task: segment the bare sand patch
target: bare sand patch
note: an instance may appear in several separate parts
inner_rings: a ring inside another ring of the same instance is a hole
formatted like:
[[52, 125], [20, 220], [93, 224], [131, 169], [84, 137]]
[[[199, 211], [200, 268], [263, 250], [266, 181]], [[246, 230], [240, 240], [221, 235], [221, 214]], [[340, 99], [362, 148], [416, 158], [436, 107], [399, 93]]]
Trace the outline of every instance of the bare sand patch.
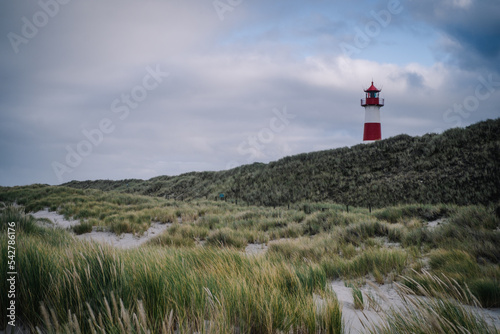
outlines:
[[246, 246], [245, 251], [246, 254], [251, 255], [257, 255], [265, 253], [267, 251], [271, 244], [289, 241], [294, 239], [292, 238], [282, 238], [278, 239], [272, 240], [266, 243], [258, 244], [260, 243], [250, 243]]
[[[337, 280], [331, 283], [332, 288], [336, 294], [339, 301], [342, 305], [342, 313], [345, 326], [345, 333], [355, 334], [368, 332], [368, 328], [374, 325], [380, 325], [384, 323], [385, 315], [392, 309], [396, 310], [402, 308], [404, 302], [399, 294], [395, 284], [388, 284], [380, 285], [371, 282], [360, 287], [363, 296], [364, 306], [364, 310], [355, 309], [353, 297], [351, 288], [345, 286], [345, 281]], [[487, 322], [500, 329], [500, 308], [492, 309], [483, 309], [466, 305], [465, 307], [483, 316]], [[424, 297], [415, 297], [418, 298], [426, 298]]]
[[141, 235], [135, 235], [131, 233], [124, 233], [120, 235], [117, 235], [111, 232], [101, 231], [94, 228], [92, 232], [79, 235], [75, 237], [81, 240], [94, 241], [111, 244], [111, 245], [119, 248], [128, 249], [138, 247], [151, 239], [156, 236], [160, 234], [173, 224], [168, 223], [164, 224], [153, 222], [155, 223], [151, 223], [150, 228]]
[[[107, 231], [102, 231], [95, 227], [94, 227], [92, 232], [79, 235], [75, 235], [75, 238], [82, 240], [95, 241], [109, 244], [116, 247], [126, 249], [138, 247], [164, 231], [173, 224], [166, 223], [165, 224], [153, 222], [148, 230], [141, 235], [135, 235], [131, 233], [124, 233], [120, 235]], [[72, 227], [80, 224], [80, 220], [67, 219], [62, 215], [61, 215], [56, 212], [51, 212], [47, 209], [31, 214], [38, 219], [42, 218], [50, 220], [53, 224], [52, 227], [57, 228], [69, 229]], [[44, 221], [40, 225], [46, 227], [50, 227]]]
[[432, 229], [433, 229], [446, 223], [447, 223], [447, 219], [445, 218], [441, 218], [436, 220], [427, 222], [427, 228]]
[[[80, 224], [80, 220], [66, 219], [63, 215], [56, 213], [58, 212], [52, 212], [47, 209], [33, 213], [29, 213], [37, 219], [46, 219], [50, 220], [53, 224], [53, 227], [60, 227], [66, 229]], [[42, 223], [41, 225], [45, 227], [49, 227], [46, 224]]]
[[245, 249], [245, 253], [249, 255], [257, 255], [262, 254], [266, 252], [268, 248], [268, 245], [264, 244], [257, 244], [251, 243], [247, 245]]

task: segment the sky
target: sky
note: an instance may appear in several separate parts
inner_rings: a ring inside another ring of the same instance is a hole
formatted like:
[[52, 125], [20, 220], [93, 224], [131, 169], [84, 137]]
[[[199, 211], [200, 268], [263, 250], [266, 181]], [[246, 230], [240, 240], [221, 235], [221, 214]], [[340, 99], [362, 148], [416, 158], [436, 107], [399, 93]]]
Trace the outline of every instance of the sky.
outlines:
[[149, 178], [161, 175], [176, 175], [193, 171], [223, 170], [250, 163], [274, 161], [295, 154], [362, 144], [364, 115], [360, 100], [373, 79], [386, 103], [381, 110], [382, 136], [386, 138], [400, 134], [422, 135], [500, 117], [500, 0], [360, 0], [356, 1], [322, 0], [301, 1], [297, 0], [18, 0], [1, 2], [0, 8], [0, 185], [59, 184], [73, 180]]

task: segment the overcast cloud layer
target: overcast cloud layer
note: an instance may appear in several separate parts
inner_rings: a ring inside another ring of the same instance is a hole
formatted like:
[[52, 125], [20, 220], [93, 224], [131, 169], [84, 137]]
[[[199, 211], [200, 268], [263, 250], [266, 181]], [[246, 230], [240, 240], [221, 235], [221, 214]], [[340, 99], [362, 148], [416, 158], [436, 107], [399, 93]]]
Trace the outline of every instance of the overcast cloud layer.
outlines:
[[372, 79], [382, 89], [386, 104], [382, 109], [382, 134], [384, 138], [400, 134], [421, 135], [500, 116], [500, 2], [496, 0], [343, 1], [323, 0], [300, 1], [296, 0], [106, 0], [15, 0], [0, 3], [0, 151], [0, 185], [7, 186], [37, 183], [58, 184], [72, 180], [142, 178], [206, 170], [220, 170], [258, 161], [267, 162], [298, 153], [355, 145], [362, 142], [364, 111], [359, 102]]

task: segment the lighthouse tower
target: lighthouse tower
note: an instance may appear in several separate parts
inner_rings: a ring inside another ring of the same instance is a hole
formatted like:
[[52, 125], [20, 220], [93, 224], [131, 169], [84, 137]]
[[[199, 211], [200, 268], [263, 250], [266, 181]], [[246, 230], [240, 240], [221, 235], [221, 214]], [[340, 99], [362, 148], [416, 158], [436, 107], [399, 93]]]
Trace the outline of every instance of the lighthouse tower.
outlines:
[[364, 130], [363, 141], [369, 141], [380, 140], [381, 138], [380, 108], [380, 107], [384, 106], [384, 99], [378, 97], [381, 90], [377, 89], [374, 85], [372, 80], [371, 86], [366, 90], [364, 90], [367, 96], [363, 99], [361, 99], [361, 104], [365, 109], [365, 117]]

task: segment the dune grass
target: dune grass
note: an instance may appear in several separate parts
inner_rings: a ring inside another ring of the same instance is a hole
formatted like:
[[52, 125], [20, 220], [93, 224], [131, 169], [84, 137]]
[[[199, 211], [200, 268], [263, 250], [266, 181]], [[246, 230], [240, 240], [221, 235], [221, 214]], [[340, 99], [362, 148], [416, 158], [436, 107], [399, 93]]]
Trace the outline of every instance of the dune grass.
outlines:
[[[327, 332], [342, 333], [341, 313], [333, 293], [327, 286], [330, 279], [369, 279], [381, 284], [404, 276], [404, 285], [415, 293], [424, 295], [440, 291], [434, 280], [448, 278], [459, 288], [470, 292], [469, 302], [476, 301], [485, 307], [500, 307], [500, 222], [494, 206], [404, 205], [373, 210], [372, 214], [365, 208], [350, 207], [347, 213], [344, 206], [328, 203], [301, 203], [288, 208], [252, 207], [204, 200], [185, 202], [119, 193], [46, 186], [8, 188], [0, 193], [0, 214], [1, 270], [0, 277], [5, 283], [5, 222], [16, 221], [18, 226], [19, 254], [23, 291], [19, 297], [23, 307], [19, 314], [33, 330], [36, 326], [49, 332], [134, 332], [229, 333]], [[96, 244], [76, 241], [67, 231], [39, 228], [36, 219], [23, 213], [23, 209], [7, 205], [14, 202], [25, 205], [27, 212], [47, 208], [82, 221], [73, 230], [77, 233], [87, 233], [95, 226], [118, 233], [143, 233], [153, 222], [170, 223], [169, 228], [141, 248], [126, 251]], [[266, 243], [270, 246], [265, 254], [254, 257], [244, 255], [244, 247], [250, 243]], [[430, 220], [442, 219], [442, 224], [432, 228], [427, 225]], [[5, 326], [3, 312], [0, 327]], [[431, 305], [429, 311], [439, 305]]]
[[[236, 329], [241, 333], [275, 333], [279, 331], [299, 333], [307, 332], [342, 333], [341, 311], [334, 294], [327, 286], [327, 278], [321, 267], [311, 264], [293, 264], [273, 261], [263, 257], [250, 258], [239, 252], [228, 249], [210, 248], [181, 249], [150, 247], [124, 251], [100, 244], [77, 241], [64, 231], [51, 232], [43, 236], [20, 230], [17, 237], [18, 256], [19, 280], [18, 311], [25, 324], [33, 330], [37, 327], [50, 332], [111, 332], [126, 333], [161, 332], [172, 333], [177, 330], [183, 333], [190, 333], [199, 331], [213, 333], [233, 333]], [[1, 234], [0, 245], [2, 259], [6, 258], [6, 234]], [[5, 262], [1, 261], [0, 280], [6, 281]], [[319, 295], [323, 302], [319, 310], [313, 294]], [[6, 305], [6, 296], [2, 294], [2, 304]], [[13, 221], [20, 217], [9, 216]]]
[[363, 310], [365, 306], [364, 300], [362, 292], [358, 286], [353, 284], [347, 284], [346, 282], [346, 286], [352, 289], [352, 295], [354, 304], [354, 308], [358, 310]]
[[[456, 281], [446, 276], [438, 277], [427, 272], [415, 275], [419, 280], [431, 283], [427, 286], [422, 285], [412, 278], [403, 277], [404, 284], [398, 284], [398, 292], [403, 301], [402, 305], [389, 311], [386, 315], [386, 321], [380, 325], [370, 326], [370, 333], [402, 333], [423, 334], [446, 333], [474, 333], [497, 334], [499, 330], [485, 320], [485, 316], [480, 311], [480, 303], [467, 287], [463, 286]], [[408, 285], [414, 286], [412, 290]], [[472, 308], [467, 305], [476, 306]]]
[[93, 224], [89, 222], [83, 222], [79, 224], [72, 227], [72, 230], [78, 235], [86, 233], [92, 232], [93, 228]]

